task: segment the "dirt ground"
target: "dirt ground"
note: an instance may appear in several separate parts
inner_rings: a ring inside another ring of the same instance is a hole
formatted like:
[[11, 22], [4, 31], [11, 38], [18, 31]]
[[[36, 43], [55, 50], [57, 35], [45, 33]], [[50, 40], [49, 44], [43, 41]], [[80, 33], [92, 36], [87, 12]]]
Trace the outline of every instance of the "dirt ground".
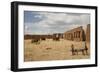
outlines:
[[78, 42], [72, 41], [61, 39], [59, 40], [61, 41], [54, 41], [51, 39], [45, 39], [47, 40], [43, 40], [38, 43], [31, 43], [31, 40], [24, 40], [24, 60], [25, 62], [32, 61], [42, 61], [57, 60], [63, 60], [78, 59], [85, 59], [90, 58], [90, 48], [90, 44], [88, 43], [86, 43], [88, 48], [88, 52], [89, 54], [87, 55], [82, 55], [82, 52], [79, 52], [78, 55], [74, 55], [73, 57], [71, 50], [71, 45], [73, 44], [76, 49], [80, 49], [84, 47], [83, 46], [82, 44], [85, 42]]

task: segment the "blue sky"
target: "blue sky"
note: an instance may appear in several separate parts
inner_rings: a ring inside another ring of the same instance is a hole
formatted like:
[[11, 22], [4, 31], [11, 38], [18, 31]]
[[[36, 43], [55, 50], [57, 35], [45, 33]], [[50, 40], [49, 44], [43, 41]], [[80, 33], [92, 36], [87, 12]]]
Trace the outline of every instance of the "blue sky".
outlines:
[[40, 11], [42, 12], [34, 11], [24, 11], [24, 26], [25, 34], [47, 34], [60, 33], [64, 33], [66, 31], [79, 26], [85, 26], [90, 23], [90, 14], [86, 14], [80, 13], [82, 14], [78, 13], [65, 13], [51, 12], [44, 12]]

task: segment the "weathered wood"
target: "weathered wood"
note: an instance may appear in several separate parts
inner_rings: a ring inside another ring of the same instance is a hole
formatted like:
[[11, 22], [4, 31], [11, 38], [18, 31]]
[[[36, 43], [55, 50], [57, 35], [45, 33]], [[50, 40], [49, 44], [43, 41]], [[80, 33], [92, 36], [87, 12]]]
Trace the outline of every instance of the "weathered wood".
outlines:
[[78, 55], [79, 52], [82, 52], [82, 55], [88, 55], [88, 49], [86, 45], [85, 44], [85, 48], [81, 49], [75, 49], [73, 44], [72, 46], [71, 44], [71, 49], [72, 55]]

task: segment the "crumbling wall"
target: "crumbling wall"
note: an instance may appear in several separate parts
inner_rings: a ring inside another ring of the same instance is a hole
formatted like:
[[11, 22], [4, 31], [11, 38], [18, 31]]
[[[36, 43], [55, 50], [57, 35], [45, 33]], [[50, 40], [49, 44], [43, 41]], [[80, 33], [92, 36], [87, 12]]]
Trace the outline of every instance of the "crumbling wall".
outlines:
[[85, 34], [83, 29], [81, 25], [80, 27], [75, 28], [71, 30], [65, 32], [64, 35], [64, 39], [75, 41], [85, 41]]
[[86, 34], [86, 42], [90, 42], [90, 24], [87, 25]]

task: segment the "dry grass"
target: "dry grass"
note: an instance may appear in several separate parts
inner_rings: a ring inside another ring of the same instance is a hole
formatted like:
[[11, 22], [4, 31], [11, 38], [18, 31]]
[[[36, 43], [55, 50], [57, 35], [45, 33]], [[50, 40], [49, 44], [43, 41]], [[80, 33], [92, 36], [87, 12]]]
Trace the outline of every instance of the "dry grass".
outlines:
[[[27, 61], [25, 62], [30, 61], [40, 61], [55, 60], [62, 60], [77, 59], [85, 59], [90, 57], [90, 54], [89, 55], [85, 55], [85, 56], [81, 54], [83, 53], [79, 52], [79, 55], [76, 55], [72, 56], [72, 54], [70, 50], [71, 50], [71, 45], [74, 44], [75, 48], [79, 49], [83, 47], [82, 43], [84, 42], [78, 42], [70, 41], [62, 39], [59, 40], [61, 41], [54, 41], [51, 39], [47, 39], [43, 41], [40, 41], [40, 44], [32, 43], [31, 44], [31, 40], [26, 40], [24, 41], [25, 45], [24, 54], [24, 61]], [[90, 47], [89, 42], [87, 45], [88, 49], [89, 48], [88, 52], [90, 53]]]

